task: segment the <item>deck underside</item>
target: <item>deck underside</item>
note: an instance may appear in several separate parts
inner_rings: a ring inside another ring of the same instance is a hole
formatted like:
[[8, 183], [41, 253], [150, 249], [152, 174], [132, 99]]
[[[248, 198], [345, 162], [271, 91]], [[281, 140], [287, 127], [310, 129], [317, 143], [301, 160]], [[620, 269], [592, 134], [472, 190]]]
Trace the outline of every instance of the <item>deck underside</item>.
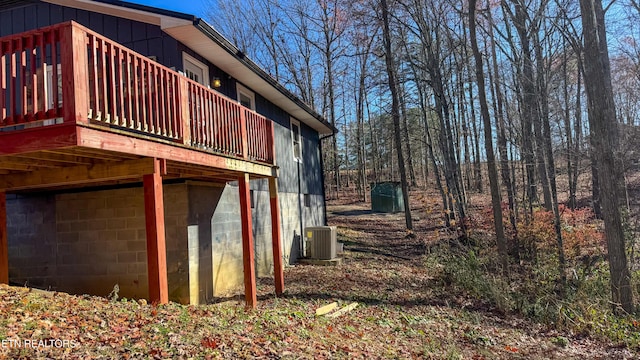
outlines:
[[142, 181], [142, 177], [153, 172], [153, 158], [163, 159], [163, 180], [187, 179], [216, 182], [236, 181], [243, 173], [248, 173], [252, 179], [275, 176], [275, 168], [270, 166], [223, 156], [142, 135], [134, 135], [113, 129], [96, 126], [84, 126], [64, 123], [58, 125], [46, 126], [18, 131], [0, 133], [0, 191], [12, 192], [34, 190], [51, 190], [92, 186], [116, 185]]

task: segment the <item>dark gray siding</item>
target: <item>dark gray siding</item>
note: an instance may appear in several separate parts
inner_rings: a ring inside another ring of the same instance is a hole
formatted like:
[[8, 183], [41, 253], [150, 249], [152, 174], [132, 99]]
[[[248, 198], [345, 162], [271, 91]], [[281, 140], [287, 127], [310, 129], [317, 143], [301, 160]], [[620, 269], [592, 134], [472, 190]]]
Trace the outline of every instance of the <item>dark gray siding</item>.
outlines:
[[11, 9], [0, 10], [0, 36], [8, 35], [73, 20], [146, 56], [156, 56], [159, 62], [167, 66], [182, 70], [182, 60], [181, 53], [178, 49], [179, 45], [177, 41], [161, 30], [159, 26], [147, 24], [88, 11], [44, 3], [35, 3]]
[[283, 192], [322, 195], [322, 186], [318, 132], [301, 122], [302, 150], [303, 159], [301, 163], [294, 160], [292, 141], [290, 130], [290, 115], [256, 93], [256, 111], [270, 119], [276, 123], [275, 133], [276, 151], [276, 163], [279, 167], [279, 190]]

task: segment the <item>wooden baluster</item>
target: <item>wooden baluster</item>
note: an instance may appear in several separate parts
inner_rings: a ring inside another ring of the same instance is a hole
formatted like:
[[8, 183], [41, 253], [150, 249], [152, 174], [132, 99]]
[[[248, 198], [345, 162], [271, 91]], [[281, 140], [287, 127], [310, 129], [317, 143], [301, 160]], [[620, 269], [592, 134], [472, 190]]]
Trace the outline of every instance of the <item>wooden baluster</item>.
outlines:
[[104, 39], [99, 39], [99, 47], [100, 65], [101, 75], [100, 90], [101, 104], [102, 106], [100, 110], [101, 116], [101, 120], [104, 122], [109, 123], [108, 112], [108, 81], [106, 60], [107, 60], [107, 45]]
[[89, 68], [89, 77], [92, 83], [90, 90], [90, 94], [89, 99], [90, 99], [91, 119], [97, 119], [98, 114], [100, 106], [99, 101], [99, 95], [98, 65], [99, 67], [97, 52], [97, 45], [95, 36], [88, 34], [90, 55]]
[[233, 142], [232, 155], [239, 156], [242, 150], [242, 145], [241, 141], [242, 135], [240, 125], [243, 116], [241, 107], [237, 104], [233, 104], [234, 110], [234, 115], [232, 121], [232, 130], [231, 135]]
[[212, 94], [210, 90], [205, 91], [206, 97], [206, 102], [205, 100], [206, 108], [206, 116], [205, 120], [207, 124], [207, 128], [208, 148], [211, 149], [214, 143], [213, 136], [213, 130], [212, 107]]
[[126, 85], [125, 76], [126, 70], [123, 69], [123, 51], [120, 47], [116, 48], [117, 54], [117, 58], [115, 66], [118, 70], [117, 71], [117, 77], [116, 84], [118, 96], [117, 103], [118, 119], [118, 125], [122, 126], [126, 126], [126, 109], [124, 97], [124, 89]]
[[157, 127], [157, 115], [156, 117], [157, 109], [157, 104], [155, 100], [155, 81], [154, 66], [152, 62], [146, 59], [145, 58], [145, 62], [147, 67], [147, 77], [146, 75], [147, 82], [148, 110], [147, 114], [149, 126], [149, 132], [156, 135]]
[[9, 115], [6, 122], [7, 125], [14, 125], [14, 118], [16, 115], [16, 101], [13, 95], [16, 91], [16, 62], [15, 53], [14, 42], [15, 41], [11, 40], [7, 43], [9, 44], [8, 50], [10, 58], [10, 62], [9, 75], [10, 75], [9, 82], [9, 100], [10, 98], [9, 107]]
[[118, 125], [119, 117], [117, 114], [117, 98], [116, 94], [117, 90], [116, 74], [117, 68], [117, 57], [115, 53], [114, 45], [109, 42], [107, 49], [107, 64], [109, 68], [109, 79], [108, 88], [110, 89], [109, 102], [109, 108], [108, 121], [114, 124]]
[[25, 116], [28, 112], [27, 107], [28, 102], [27, 99], [28, 95], [27, 93], [28, 87], [26, 81], [27, 81], [26, 60], [26, 52], [25, 43], [24, 39], [18, 39], [18, 49], [20, 56], [19, 74], [20, 82], [20, 107], [19, 109], [20, 113], [15, 120], [16, 123], [23, 123], [25, 120]]
[[235, 124], [238, 115], [236, 109], [237, 111], [237, 106], [233, 103], [227, 101], [227, 110], [226, 116], [223, 117], [224, 121], [225, 127], [223, 135], [225, 139], [224, 143], [225, 145], [224, 150], [232, 155], [235, 151], [234, 142], [236, 134], [234, 123]]
[[7, 116], [6, 90], [7, 88], [6, 74], [5, 71], [7, 63], [7, 47], [5, 46], [6, 42], [0, 42], [0, 126], [5, 125], [5, 120]]
[[[158, 135], [162, 135], [162, 128], [160, 115], [160, 111], [161, 106], [159, 102], [159, 92], [161, 88], [161, 83], [159, 82], [159, 78], [158, 69], [156, 65], [152, 60], [149, 63], [151, 67], [150, 78], [150, 90], [152, 93], [152, 99], [153, 107], [150, 112], [150, 114], [153, 118], [154, 130], [154, 134]], [[155, 109], [155, 111], [152, 110]]]
[[206, 129], [205, 104], [204, 95], [204, 88], [198, 85], [196, 85], [198, 89], [198, 107], [199, 121], [198, 121], [201, 140], [202, 145], [206, 147], [207, 146]]
[[170, 71], [168, 75], [169, 77], [170, 90], [167, 94], [171, 108], [170, 117], [171, 125], [174, 136], [174, 138], [178, 140], [180, 139], [184, 140], [181, 136], [182, 131], [181, 130], [182, 125], [181, 112], [181, 108], [179, 107], [179, 103], [181, 100], [180, 85], [177, 76]]
[[47, 108], [47, 100], [45, 95], [46, 79], [45, 72], [46, 74], [46, 48], [45, 37], [44, 33], [38, 36], [38, 45], [40, 56], [40, 75], [39, 73], [40, 80], [38, 84], [37, 90], [39, 103], [38, 104], [38, 110], [35, 116], [39, 119], [44, 119], [46, 114]]
[[[52, 73], [52, 91], [53, 107], [50, 116], [55, 117], [61, 115], [59, 106], [61, 102], [59, 97], [58, 80], [59, 73], [58, 72], [58, 52], [57, 45], [60, 38], [58, 34], [59, 29], [55, 29], [50, 32], [51, 59]], [[73, 41], [70, 38], [69, 41]]]
[[165, 100], [165, 94], [167, 87], [164, 69], [159, 69], [157, 74], [158, 78], [158, 84], [157, 88], [159, 105], [159, 120], [161, 132], [161, 135], [165, 136], [169, 136], [170, 132], [167, 128], [166, 115], [166, 111], [167, 103]]
[[124, 126], [126, 126], [130, 128], [134, 128], [134, 118], [133, 106], [132, 102], [134, 101], [133, 97], [133, 93], [134, 83], [132, 79], [133, 75], [133, 69], [131, 61], [131, 56], [128, 51], [125, 50], [123, 56], [124, 54], [124, 74], [125, 82], [124, 80], [125, 101], [124, 105], [126, 109]]
[[144, 120], [142, 115], [141, 106], [143, 101], [140, 90], [141, 88], [141, 78], [140, 59], [133, 55], [132, 54], [133, 74], [133, 85], [134, 95], [133, 99], [134, 109], [134, 115], [135, 124], [134, 129], [140, 131], [142, 128], [142, 123]]
[[30, 62], [30, 77], [31, 99], [31, 111], [29, 117], [29, 121], [36, 120], [36, 115], [38, 108], [38, 86], [37, 65], [37, 61], [36, 57], [37, 53], [37, 35], [34, 35], [28, 38], [29, 43], [28, 44], [30, 51], [29, 64]]
[[193, 135], [195, 138], [195, 144], [202, 145], [200, 133], [199, 129], [200, 123], [198, 107], [198, 88], [194, 84], [190, 83], [189, 86], [190, 90], [192, 115], [192, 119]]
[[214, 133], [215, 138], [214, 149], [218, 151], [221, 149], [221, 144], [222, 140], [221, 133], [222, 133], [221, 114], [223, 110], [223, 106], [222, 98], [216, 94], [215, 97], [215, 103], [216, 103], [213, 121], [214, 125]]

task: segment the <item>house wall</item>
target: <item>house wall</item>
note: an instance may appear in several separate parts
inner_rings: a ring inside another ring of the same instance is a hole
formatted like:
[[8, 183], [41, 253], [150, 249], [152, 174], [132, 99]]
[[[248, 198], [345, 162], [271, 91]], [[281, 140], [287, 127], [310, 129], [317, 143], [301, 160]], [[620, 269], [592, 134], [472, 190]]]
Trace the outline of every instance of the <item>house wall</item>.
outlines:
[[[9, 195], [7, 200], [10, 282], [74, 293], [86, 293], [107, 296], [117, 283], [120, 289], [119, 296], [131, 298], [145, 298], [148, 294], [145, 221], [143, 192], [141, 187], [84, 192], [21, 196]], [[186, 185], [167, 185], [165, 189], [165, 219], [170, 298], [175, 301], [188, 302], [188, 275], [186, 219], [187, 208]]]
[[[139, 186], [129, 188], [33, 195], [9, 195], [7, 200], [10, 282], [72, 293], [87, 293], [106, 297], [117, 283], [120, 297], [145, 298], [148, 294], [146, 242], [143, 189]], [[241, 291], [243, 282], [243, 259], [238, 185], [234, 183], [228, 184], [188, 183], [164, 185], [164, 194], [169, 300], [185, 303], [205, 303], [217, 296], [225, 296]], [[318, 195], [311, 197], [312, 206], [306, 207], [298, 194], [280, 193], [281, 221], [285, 262], [292, 262], [301, 254], [299, 238], [301, 222], [318, 224], [322, 218], [321, 206], [323, 199]], [[255, 248], [256, 277], [273, 275], [270, 200], [268, 191], [253, 190], [252, 219]]]
[[[15, 211], [9, 211], [10, 281], [67, 291], [107, 295], [117, 281], [123, 297], [147, 297], [146, 255], [142, 188], [133, 188], [31, 196], [10, 199], [8, 206]], [[241, 288], [243, 281], [240, 213], [237, 184], [223, 186], [176, 184], [165, 187], [165, 207], [170, 299], [183, 302], [205, 302], [215, 296], [222, 296]], [[301, 122], [302, 152], [303, 162], [294, 161], [289, 114], [256, 93], [256, 111], [274, 121], [283, 248], [286, 263], [294, 263], [303, 252], [300, 236], [305, 226], [317, 226], [325, 223], [318, 133]], [[0, 36], [6, 35], [73, 20], [147, 56], [156, 56], [159, 63], [182, 71], [182, 51], [209, 65], [209, 76], [223, 79], [221, 88], [217, 90], [236, 100], [236, 81], [200, 56], [162, 31], [158, 26], [46, 3], [35, 2], [21, 7], [0, 10]], [[250, 187], [254, 195], [253, 224], [255, 240], [257, 276], [272, 274], [271, 227], [267, 180], [251, 180]], [[304, 197], [309, 196], [310, 206], [305, 206]]]

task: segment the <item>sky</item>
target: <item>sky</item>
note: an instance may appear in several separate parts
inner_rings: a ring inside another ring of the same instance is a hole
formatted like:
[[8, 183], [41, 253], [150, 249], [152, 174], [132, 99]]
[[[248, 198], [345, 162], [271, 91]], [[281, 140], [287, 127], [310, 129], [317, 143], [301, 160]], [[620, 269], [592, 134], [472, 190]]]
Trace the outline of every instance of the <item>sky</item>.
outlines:
[[127, 0], [128, 2], [137, 3], [149, 6], [185, 13], [194, 15], [198, 17], [205, 17], [205, 9], [211, 1], [209, 0]]

